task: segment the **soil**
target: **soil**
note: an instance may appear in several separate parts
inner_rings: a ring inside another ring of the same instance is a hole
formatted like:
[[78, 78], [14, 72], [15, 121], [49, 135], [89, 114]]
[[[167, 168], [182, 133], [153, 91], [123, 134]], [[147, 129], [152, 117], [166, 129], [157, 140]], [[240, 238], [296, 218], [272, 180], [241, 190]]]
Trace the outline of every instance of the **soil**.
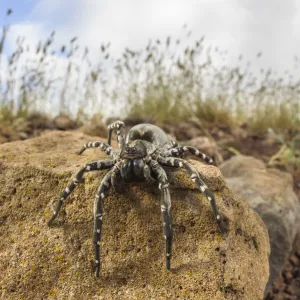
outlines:
[[300, 239], [299, 237], [295, 244], [294, 250], [292, 252], [285, 266], [281, 277], [276, 280], [273, 284], [272, 289], [265, 298], [265, 300], [300, 300]]

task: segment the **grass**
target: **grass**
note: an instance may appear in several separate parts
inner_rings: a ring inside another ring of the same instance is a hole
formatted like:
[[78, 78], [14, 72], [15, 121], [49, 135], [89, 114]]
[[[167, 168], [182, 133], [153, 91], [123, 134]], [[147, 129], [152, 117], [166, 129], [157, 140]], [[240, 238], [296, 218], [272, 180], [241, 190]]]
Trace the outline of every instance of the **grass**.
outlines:
[[[0, 39], [0, 121], [11, 123], [17, 118], [25, 117], [34, 111], [51, 111], [55, 114], [66, 114], [78, 119], [90, 118], [93, 114], [109, 116], [110, 112], [104, 108], [119, 106], [118, 116], [143, 117], [157, 122], [185, 120], [190, 117], [196, 117], [201, 120], [216, 123], [221, 123], [231, 126], [237, 124], [246, 123], [256, 131], [264, 131], [268, 128], [293, 129], [300, 127], [300, 81], [295, 80], [287, 73], [284, 78], [277, 77], [271, 70], [261, 70], [260, 78], [251, 74], [249, 66], [240, 56], [240, 66], [231, 67], [226, 64], [226, 53], [216, 48], [205, 46], [204, 37], [192, 42], [189, 31], [185, 29], [180, 39], [168, 37], [164, 40], [151, 40], [143, 49], [135, 50], [126, 48], [120, 57], [114, 59], [110, 53], [110, 44], [101, 43], [97, 59], [91, 60], [88, 48], [81, 48], [76, 37], [59, 47], [55, 46], [55, 31], [37, 45], [26, 45], [26, 37], [19, 37], [12, 51], [5, 48], [10, 29], [8, 25], [4, 25]], [[256, 59], [260, 59], [261, 53], [258, 53]], [[13, 12], [9, 10], [7, 16]]]

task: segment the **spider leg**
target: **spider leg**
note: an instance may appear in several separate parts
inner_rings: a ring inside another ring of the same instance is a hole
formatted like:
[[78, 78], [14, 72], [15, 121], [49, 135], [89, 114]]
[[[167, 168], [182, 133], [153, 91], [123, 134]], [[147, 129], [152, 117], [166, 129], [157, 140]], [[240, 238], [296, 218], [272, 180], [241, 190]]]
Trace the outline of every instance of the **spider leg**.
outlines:
[[80, 150], [75, 153], [79, 155], [80, 155], [88, 148], [96, 148], [100, 147], [100, 149], [106, 153], [108, 155], [114, 158], [114, 157], [116, 154], [113, 148], [108, 144], [103, 142], [97, 141], [93, 142], [89, 142], [83, 145], [83, 146]]
[[94, 204], [94, 220], [93, 235], [93, 239], [95, 255], [95, 270], [96, 268], [95, 275], [97, 277], [99, 277], [100, 273], [100, 246], [102, 226], [103, 210], [102, 203], [103, 199], [107, 197], [108, 193], [109, 190], [112, 184], [112, 176], [113, 176], [119, 172], [119, 168], [116, 164], [105, 176], [102, 180], [100, 185], [97, 190], [95, 199]]
[[117, 131], [117, 137], [118, 145], [121, 151], [122, 151], [125, 145], [125, 129], [124, 131], [125, 126], [124, 122], [120, 121], [115, 121], [115, 122], [109, 125], [108, 128], [109, 132], [108, 137], [108, 144], [111, 145], [112, 132], [116, 127]]
[[114, 172], [111, 177], [111, 181], [112, 187], [115, 192], [120, 194], [125, 192], [125, 181], [123, 177], [121, 176], [121, 172]]
[[53, 215], [48, 222], [49, 227], [56, 218], [62, 205], [67, 198], [72, 192], [75, 188], [82, 180], [84, 173], [91, 171], [107, 169], [112, 168], [114, 164], [114, 161], [108, 160], [101, 160], [97, 161], [91, 162], [87, 164], [76, 173], [74, 178], [65, 189], [62, 193], [58, 201]]
[[175, 141], [172, 141], [168, 142], [165, 146], [164, 144], [164, 148], [168, 150], [179, 146], [177, 142]]
[[218, 207], [217, 209], [216, 201], [214, 195], [208, 188], [201, 178], [200, 178], [199, 174], [193, 167], [193, 166], [186, 161], [182, 159], [171, 157], [163, 157], [159, 156], [157, 160], [159, 163], [165, 166], [177, 167], [184, 168], [189, 174], [191, 178], [195, 183], [198, 188], [205, 196], [209, 201], [213, 211], [213, 213], [219, 227], [221, 233], [225, 238], [226, 234], [225, 226], [221, 217], [218, 212]]
[[166, 240], [166, 266], [167, 270], [170, 270], [171, 261], [172, 241], [173, 235], [172, 228], [171, 205], [171, 200], [168, 180], [167, 175], [165, 171], [159, 164], [159, 163], [154, 160], [151, 160], [148, 162], [151, 169], [153, 170], [157, 177], [157, 181], [159, 182], [159, 188], [161, 191], [161, 210], [163, 222], [163, 233]]
[[148, 165], [146, 164], [145, 163], [143, 170], [143, 174], [145, 178], [147, 181], [147, 182], [151, 183], [155, 183], [156, 181], [151, 175], [151, 171]]
[[212, 158], [211, 158], [204, 153], [199, 151], [199, 150], [194, 147], [188, 146], [177, 146], [179, 147], [169, 149], [166, 156], [181, 156], [183, 153], [188, 152], [192, 154], [201, 158], [202, 158], [202, 160], [209, 164], [213, 164], [213, 162]]

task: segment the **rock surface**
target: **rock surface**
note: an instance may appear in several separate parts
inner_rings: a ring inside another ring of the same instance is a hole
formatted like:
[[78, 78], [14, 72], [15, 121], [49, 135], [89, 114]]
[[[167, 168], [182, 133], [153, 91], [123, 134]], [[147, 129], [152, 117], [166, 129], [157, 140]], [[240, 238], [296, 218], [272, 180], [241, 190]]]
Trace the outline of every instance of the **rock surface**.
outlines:
[[274, 169], [266, 169], [265, 164], [261, 161], [252, 157], [238, 155], [233, 157], [219, 167], [230, 188], [242, 196], [248, 201], [252, 208], [256, 210], [267, 226], [269, 233], [271, 246], [270, 265], [270, 277], [268, 289], [271, 287], [271, 283], [281, 274], [284, 265], [292, 249], [296, 237], [300, 232], [300, 205], [299, 200], [293, 190], [293, 180], [290, 174]]
[[52, 213], [52, 207], [61, 192], [76, 171], [87, 162], [105, 157], [98, 149], [88, 149], [81, 157], [74, 154], [84, 143], [95, 139], [82, 133], [60, 132], [51, 132], [37, 138], [0, 145], [0, 270], [0, 299], [163, 299], [262, 300], [269, 273], [268, 259], [269, 255], [269, 242], [266, 228], [259, 217], [246, 202], [228, 189], [219, 170], [212, 166], [206, 166], [198, 162], [193, 162], [207, 184], [216, 196], [218, 206], [228, 225], [228, 237], [224, 241], [219, 233], [209, 202], [196, 190], [188, 177], [183, 171], [173, 172], [170, 178], [172, 188], [174, 235], [172, 266], [171, 272], [165, 271], [164, 250], [158, 188], [141, 183], [131, 183], [123, 195], [112, 193], [106, 200], [104, 204], [105, 215], [103, 228], [101, 277], [98, 281], [93, 277], [91, 263], [93, 259], [92, 232], [92, 208], [95, 191], [104, 172], [92, 172], [86, 175], [85, 183], [79, 186], [67, 200], [53, 228], [48, 228], [46, 223]]
[[62, 130], [68, 130], [73, 129], [77, 127], [75, 122], [69, 116], [65, 115], [60, 115], [56, 117], [55, 117], [53, 121], [57, 129]]

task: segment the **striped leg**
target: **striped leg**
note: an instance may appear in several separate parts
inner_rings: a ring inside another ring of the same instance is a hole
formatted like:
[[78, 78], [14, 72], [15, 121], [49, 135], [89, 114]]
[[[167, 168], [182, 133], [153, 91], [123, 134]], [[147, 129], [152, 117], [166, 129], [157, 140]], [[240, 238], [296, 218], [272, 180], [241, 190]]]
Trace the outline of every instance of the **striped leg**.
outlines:
[[115, 155], [115, 152], [113, 148], [108, 144], [103, 142], [97, 141], [93, 142], [89, 142], [83, 145], [83, 146], [80, 150], [75, 153], [79, 155], [81, 154], [88, 148], [98, 148], [98, 147], [108, 155], [112, 157], [116, 156]]
[[208, 188], [201, 178], [200, 177], [197, 171], [186, 161], [182, 159], [170, 157], [158, 157], [158, 162], [163, 165], [167, 166], [180, 167], [186, 169], [189, 174], [191, 178], [199, 189], [205, 196], [209, 201], [211, 205], [213, 212], [215, 218], [219, 227], [220, 231], [224, 238], [226, 236], [226, 232], [224, 224], [222, 219], [218, 212], [218, 209], [216, 205], [216, 201], [214, 195]]
[[167, 176], [165, 170], [154, 160], [150, 160], [149, 165], [156, 175], [157, 179], [159, 183], [159, 188], [161, 191], [161, 210], [163, 222], [163, 233], [166, 240], [166, 266], [167, 270], [170, 270], [171, 261], [172, 241], [173, 235], [172, 228], [171, 205], [171, 200], [169, 188], [169, 184]]
[[87, 164], [77, 172], [74, 178], [71, 182], [65, 189], [61, 195], [58, 201], [53, 215], [49, 221], [48, 220], [48, 225], [49, 227], [56, 218], [62, 205], [67, 198], [72, 192], [79, 183], [82, 182], [84, 173], [86, 172], [98, 170], [108, 169], [113, 167], [114, 163], [113, 161], [107, 160], [102, 160], [100, 161], [95, 161]]
[[179, 146], [177, 142], [175, 141], [171, 141], [167, 143], [164, 147], [164, 148], [168, 150]]
[[213, 162], [212, 158], [211, 158], [194, 147], [188, 146], [179, 146], [175, 148], [173, 148], [168, 150], [167, 156], [175, 156], [180, 157], [183, 153], [188, 152], [203, 159], [203, 161], [204, 161], [209, 164], [213, 164]]
[[101, 182], [101, 183], [97, 191], [94, 203], [94, 218], [93, 239], [95, 255], [95, 270], [96, 268], [95, 275], [97, 277], [99, 277], [100, 273], [100, 245], [102, 230], [102, 225], [103, 211], [102, 202], [105, 197], [107, 197], [108, 193], [109, 190], [112, 184], [111, 180], [114, 175], [120, 172], [118, 166], [114, 166], [105, 176]]
[[111, 143], [112, 133], [113, 129], [117, 129], [117, 137], [118, 145], [120, 149], [120, 150], [124, 150], [123, 149], [125, 145], [125, 129], [124, 131], [125, 126], [124, 122], [120, 121], [115, 121], [115, 122], [109, 125], [108, 128], [109, 132], [108, 139], [108, 144], [111, 145]]

